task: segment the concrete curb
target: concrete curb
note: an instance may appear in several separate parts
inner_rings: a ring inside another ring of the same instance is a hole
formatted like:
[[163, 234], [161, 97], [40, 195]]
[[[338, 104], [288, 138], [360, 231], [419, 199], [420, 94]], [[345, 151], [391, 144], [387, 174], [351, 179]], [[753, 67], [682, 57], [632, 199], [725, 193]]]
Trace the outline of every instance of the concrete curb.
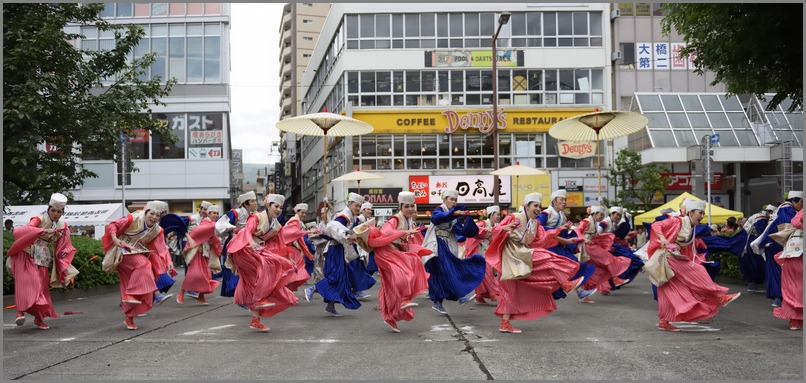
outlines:
[[[85, 289], [53, 289], [50, 291], [52, 300], [54, 302], [86, 297], [110, 293], [119, 291], [119, 283], [118, 284], [98, 286]], [[14, 295], [3, 295], [3, 306], [7, 307], [15, 304]]]

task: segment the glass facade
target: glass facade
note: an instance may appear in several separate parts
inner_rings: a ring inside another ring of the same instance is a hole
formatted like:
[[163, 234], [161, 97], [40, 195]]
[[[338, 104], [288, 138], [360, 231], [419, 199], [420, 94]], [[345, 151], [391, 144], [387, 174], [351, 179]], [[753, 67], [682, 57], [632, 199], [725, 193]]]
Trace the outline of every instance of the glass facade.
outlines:
[[[791, 141], [794, 146], [802, 147], [803, 121], [802, 108], [793, 112], [787, 112], [792, 100], [787, 100], [774, 110], [766, 111], [768, 101], [752, 99], [744, 105], [737, 96], [726, 97], [722, 94], [706, 93], [636, 93], [634, 106], [650, 120], [647, 130], [630, 136], [630, 149], [638, 151], [654, 147], [678, 147], [682, 148], [698, 145], [703, 136], [718, 134], [719, 140], [715, 147], [756, 147], [777, 142]], [[756, 118], [752, 118], [753, 104], [757, 103], [764, 112]], [[768, 94], [767, 100], [773, 96]]]
[[[214, 22], [212, 23], [191, 23], [151, 24], [141, 25], [145, 30], [145, 35], [128, 58], [132, 59], [139, 58], [150, 53], [156, 53], [156, 59], [141, 77], [142, 80], [158, 77], [165, 79], [173, 77], [181, 84], [222, 84], [222, 37], [223, 23]], [[92, 51], [112, 50], [115, 46], [114, 31], [100, 31], [95, 27], [81, 27], [81, 34], [86, 37], [79, 42], [81, 49]], [[115, 78], [108, 78], [107, 83], [113, 82]]]

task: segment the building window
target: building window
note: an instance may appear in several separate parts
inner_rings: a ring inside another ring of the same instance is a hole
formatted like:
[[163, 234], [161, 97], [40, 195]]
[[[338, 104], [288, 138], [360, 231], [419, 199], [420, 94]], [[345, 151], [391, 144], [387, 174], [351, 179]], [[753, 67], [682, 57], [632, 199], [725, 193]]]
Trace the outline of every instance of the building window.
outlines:
[[303, 6], [308, 7], [313, 7], [313, 3], [302, 3]]
[[152, 159], [185, 159], [185, 145], [186, 119], [185, 114], [167, 114], [161, 113], [154, 116], [162, 123], [166, 125], [170, 128], [172, 133], [177, 139], [175, 143], [171, 144], [167, 142], [163, 142], [162, 138], [157, 134], [152, 134]]

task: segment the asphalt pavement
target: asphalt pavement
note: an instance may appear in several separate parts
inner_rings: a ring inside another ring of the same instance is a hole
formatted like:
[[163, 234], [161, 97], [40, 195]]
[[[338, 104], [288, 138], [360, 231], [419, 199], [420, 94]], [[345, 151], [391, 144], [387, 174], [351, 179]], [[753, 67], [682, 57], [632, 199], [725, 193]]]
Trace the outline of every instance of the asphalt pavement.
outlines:
[[[368, 293], [372, 295], [357, 311], [337, 307], [344, 317], [330, 317], [319, 294], [309, 303], [304, 300], [302, 287], [297, 291], [298, 305], [262, 322], [272, 328], [265, 334], [249, 328], [250, 314], [216, 292], [208, 297], [207, 307], [186, 296], [183, 306], [172, 298], [155, 307], [147, 316], [136, 318], [138, 330], [126, 330], [118, 303], [119, 295], [115, 288], [96, 289], [97, 295], [76, 293], [55, 295], [56, 311], [74, 313], [46, 321], [52, 328], [44, 331], [34, 327], [30, 315], [23, 326], [14, 325], [14, 309], [3, 310], [3, 380], [27, 379], [42, 380], [367, 380], [671, 380], [803, 380], [803, 331], [789, 331], [787, 321], [773, 317], [770, 302], [762, 293], [747, 293], [741, 281], [718, 278], [716, 282], [743, 296], [723, 309], [712, 322], [684, 324], [685, 331], [672, 333], [657, 330], [657, 309], [647, 277], [641, 273], [634, 282], [607, 296], [596, 294], [592, 305], [569, 298], [558, 301], [558, 311], [536, 321], [512, 321], [513, 325], [523, 330], [522, 334], [500, 333], [492, 304], [444, 302], [449, 315], [442, 315], [431, 309], [426, 295], [417, 298], [416, 316], [412, 322], [398, 322], [402, 333], [393, 333], [376, 311], [379, 282]], [[175, 295], [181, 283], [181, 276], [171, 290]], [[13, 297], [4, 297], [5, 305], [13, 304]]]

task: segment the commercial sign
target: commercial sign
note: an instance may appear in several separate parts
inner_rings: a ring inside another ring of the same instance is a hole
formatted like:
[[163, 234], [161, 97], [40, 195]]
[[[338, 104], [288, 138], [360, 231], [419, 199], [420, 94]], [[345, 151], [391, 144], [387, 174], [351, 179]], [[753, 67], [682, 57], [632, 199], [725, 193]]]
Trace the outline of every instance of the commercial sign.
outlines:
[[[494, 191], [493, 186], [494, 176], [490, 175], [437, 176], [410, 176], [409, 190], [415, 193], [415, 204], [442, 204], [441, 194], [444, 189], [455, 189], [459, 192], [458, 203], [479, 203], [490, 204], [494, 202]], [[499, 203], [511, 203], [511, 176], [499, 176]]]
[[189, 147], [188, 150], [188, 159], [218, 159], [223, 158], [222, 151], [221, 147]]
[[365, 201], [374, 204], [398, 204], [397, 198], [399, 193], [404, 189], [400, 188], [363, 188], [360, 193], [359, 193], [357, 188], [349, 188], [347, 193], [354, 193], [363, 195]]
[[[482, 49], [480, 50], [451, 50], [425, 51], [425, 67], [492, 67], [492, 53], [490, 49]], [[505, 50], [497, 50], [497, 67], [520, 67], [524, 66], [524, 54], [523, 50], [516, 50], [509, 49]]]
[[550, 196], [552, 191], [551, 186], [551, 175], [547, 174], [541, 175], [518, 176], [511, 179], [512, 183], [512, 205], [521, 205], [526, 195], [532, 193], [537, 192], [542, 194], [543, 198], [541, 202], [541, 206], [548, 206], [550, 203]]
[[558, 141], [557, 146], [559, 156], [568, 158], [579, 159], [595, 156], [596, 154], [596, 142], [582, 142], [562, 141]]
[[[447, 109], [443, 110], [410, 110], [403, 113], [399, 110], [374, 111], [353, 111], [353, 118], [369, 123], [375, 128], [372, 134], [396, 134], [409, 133], [432, 134], [491, 133], [493, 126], [492, 109]], [[507, 110], [501, 107], [498, 112], [498, 129], [502, 132], [525, 132], [529, 133], [546, 132], [559, 121], [582, 114], [593, 112], [594, 108], [566, 108], [535, 110]]]
[[[691, 173], [661, 173], [661, 177], [671, 177], [669, 184], [666, 190], [673, 190], [690, 191], [692, 188], [692, 178]], [[722, 173], [714, 173], [714, 181], [711, 185], [712, 190], [716, 189], [718, 190], [722, 189], [722, 182], [724, 174]], [[703, 183], [703, 187], [707, 187], [704, 181]]]
[[686, 47], [686, 43], [675, 42], [671, 43], [665, 42], [658, 43], [654, 42], [639, 42], [635, 44], [636, 54], [636, 68], [640, 70], [663, 70], [667, 69], [680, 70], [691, 70], [696, 69], [692, 62], [696, 55], [692, 54], [688, 59], [682, 55], [682, 49]]

